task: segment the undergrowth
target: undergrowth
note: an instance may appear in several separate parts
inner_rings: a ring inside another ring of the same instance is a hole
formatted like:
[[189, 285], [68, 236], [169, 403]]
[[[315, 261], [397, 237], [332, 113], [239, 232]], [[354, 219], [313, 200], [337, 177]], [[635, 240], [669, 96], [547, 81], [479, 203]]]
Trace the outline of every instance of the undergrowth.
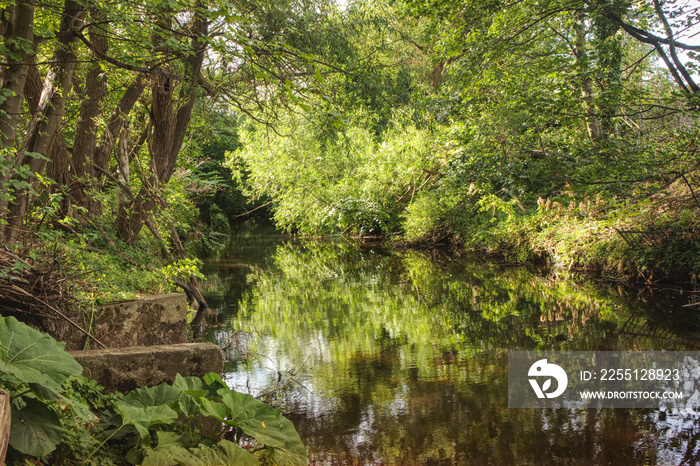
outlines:
[[539, 198], [528, 205], [513, 196], [499, 196], [491, 194], [463, 196], [459, 201], [448, 201], [437, 195], [420, 199], [407, 219], [407, 239], [414, 244], [434, 244], [447, 238], [462, 248], [499, 256], [510, 262], [539, 262], [558, 267], [596, 270], [610, 277], [644, 281], [665, 280], [685, 280], [700, 275], [700, 206], [687, 185], [672, 185], [664, 191], [637, 198], [618, 199], [614, 196], [597, 196], [578, 195], [569, 189], [559, 196]]

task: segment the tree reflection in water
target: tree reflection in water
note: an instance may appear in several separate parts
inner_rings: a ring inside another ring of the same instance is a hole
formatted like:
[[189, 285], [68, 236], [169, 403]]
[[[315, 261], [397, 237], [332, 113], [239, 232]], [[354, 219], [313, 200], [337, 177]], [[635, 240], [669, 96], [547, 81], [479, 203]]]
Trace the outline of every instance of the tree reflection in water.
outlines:
[[312, 465], [513, 465], [562, 464], [590, 465], [694, 464], [700, 452], [698, 416], [693, 413], [670, 413], [654, 409], [574, 409], [540, 410], [507, 408], [507, 350], [589, 351], [598, 350], [696, 350], [699, 318], [666, 300], [643, 299], [624, 290], [554, 273], [537, 273], [524, 268], [507, 268], [469, 259], [359, 247], [344, 243], [283, 241], [277, 238], [241, 254], [242, 248], [207, 261], [209, 301], [217, 303], [220, 314], [214, 317], [226, 325], [209, 332], [211, 340], [222, 342], [235, 330], [253, 328], [261, 335], [240, 340], [248, 354], [230, 350], [226, 368], [231, 385], [260, 395], [294, 374], [294, 382], [276, 394], [275, 401], [294, 422], [308, 448]]

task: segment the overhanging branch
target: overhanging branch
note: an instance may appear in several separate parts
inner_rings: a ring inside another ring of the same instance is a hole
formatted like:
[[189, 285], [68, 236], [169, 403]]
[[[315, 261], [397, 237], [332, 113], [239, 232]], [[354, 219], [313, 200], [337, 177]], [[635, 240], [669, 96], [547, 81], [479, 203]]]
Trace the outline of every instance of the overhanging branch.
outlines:
[[153, 67], [144, 67], [123, 62], [106, 54], [94, 46], [87, 37], [81, 33], [75, 31], [75, 36], [79, 38], [90, 50], [94, 52], [96, 56], [111, 64], [123, 69], [148, 74], [163, 76], [174, 80], [183, 81], [189, 80], [190, 78], [156, 69], [160, 66], [156, 65]]

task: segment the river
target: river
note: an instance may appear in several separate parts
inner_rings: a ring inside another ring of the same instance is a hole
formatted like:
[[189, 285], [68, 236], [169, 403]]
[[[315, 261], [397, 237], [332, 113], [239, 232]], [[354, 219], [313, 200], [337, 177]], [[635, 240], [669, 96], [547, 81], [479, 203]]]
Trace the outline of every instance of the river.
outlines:
[[679, 465], [700, 462], [700, 413], [658, 409], [509, 409], [507, 403], [508, 350], [585, 351], [622, 350], [699, 350], [700, 311], [687, 305], [687, 296], [658, 289], [641, 290], [570, 275], [564, 271], [507, 266], [438, 251], [396, 251], [378, 244], [335, 238], [300, 240], [260, 227], [236, 231], [229, 248], [204, 258], [205, 295], [212, 308], [206, 318], [206, 338], [221, 345], [226, 354], [225, 377], [232, 388], [271, 400], [293, 421], [307, 447], [311, 465]]

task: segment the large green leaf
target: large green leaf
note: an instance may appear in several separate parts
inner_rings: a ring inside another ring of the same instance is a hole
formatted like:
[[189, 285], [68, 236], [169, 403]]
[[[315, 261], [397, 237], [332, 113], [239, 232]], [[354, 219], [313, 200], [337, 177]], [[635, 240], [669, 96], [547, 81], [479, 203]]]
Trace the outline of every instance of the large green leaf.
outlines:
[[198, 377], [184, 377], [177, 373], [173, 386], [180, 392], [178, 403], [179, 408], [186, 417], [191, 418], [201, 413], [200, 404], [206, 396], [216, 395], [216, 388], [212, 386], [208, 386]]
[[65, 432], [56, 413], [50, 409], [43, 403], [28, 397], [25, 401], [26, 405], [20, 410], [13, 412], [10, 430], [9, 442], [12, 447], [25, 454], [36, 457], [42, 457], [52, 452], [61, 441]]
[[260, 444], [270, 448], [279, 463], [287, 465], [305, 465], [307, 460], [305, 447], [291, 421], [281, 415], [280, 411], [256, 399], [250, 395], [223, 389], [218, 392], [223, 403], [203, 399], [201, 408], [202, 414], [212, 417], [230, 426], [238, 427], [246, 434], [252, 437]]
[[307, 464], [306, 450], [292, 422], [280, 414], [280, 410], [258, 400], [252, 396], [234, 391], [221, 391], [221, 401], [231, 410], [231, 420], [247, 434], [263, 445], [273, 448], [277, 461], [289, 465], [303, 465]]
[[60, 343], [51, 337], [32, 328], [12, 317], [0, 317], [0, 371], [13, 375], [23, 381], [29, 383], [38, 383], [54, 389], [60, 389], [60, 384], [64, 382], [69, 376], [82, 374], [83, 369], [70, 354], [64, 351], [65, 343]]
[[184, 377], [177, 373], [173, 386], [182, 393], [184, 393], [198, 400], [210, 393], [211, 393], [207, 386], [199, 377]]
[[176, 403], [179, 397], [179, 391], [167, 383], [163, 383], [157, 386], [141, 388], [133, 390], [120, 401], [122, 405], [137, 407], [151, 407], [164, 405], [170, 406]]
[[141, 463], [141, 466], [174, 466], [181, 465], [183, 460], [191, 455], [187, 449], [181, 446], [176, 445], [160, 446], [160, 445], [155, 448], [148, 447], [144, 449], [147, 454]]
[[171, 423], [177, 419], [178, 415], [173, 409], [165, 405], [140, 407], [127, 405], [120, 402], [116, 404], [116, 409], [122, 417], [123, 424], [132, 425], [136, 428], [142, 439], [149, 435], [148, 427], [158, 424], [167, 424]]
[[225, 440], [220, 441], [217, 445], [211, 447], [201, 444], [196, 448], [188, 450], [183, 447], [181, 440], [177, 434], [158, 432], [158, 445], [154, 448], [145, 448], [146, 454], [141, 466], [174, 466], [178, 465], [191, 466], [259, 466], [259, 461], [252, 454], [233, 443]]
[[55, 401], [71, 408], [76, 415], [86, 422], [93, 422], [97, 420], [97, 416], [93, 413], [87, 405], [78, 401], [70, 399], [46, 386], [39, 384], [32, 384], [29, 385], [34, 394], [41, 399]]
[[198, 448], [190, 449], [191, 455], [187, 460], [181, 463], [186, 466], [258, 466], [260, 461], [251, 454], [234, 443], [226, 440], [221, 440], [216, 446], [212, 447], [201, 445]]
[[215, 391], [221, 389], [221, 388], [228, 389], [228, 387], [222, 379], [220, 375], [214, 372], [210, 372], [203, 377], [204, 382], [209, 386], [215, 390]]
[[180, 397], [178, 401], [178, 405], [182, 413], [188, 418], [192, 418], [200, 414], [201, 412], [200, 406], [196, 399], [189, 395], [185, 393], [181, 393]]
[[171, 432], [157, 432], [158, 443], [156, 448], [145, 447], [146, 454], [141, 466], [171, 466], [180, 464], [179, 458], [183, 458], [191, 454], [182, 446], [182, 438], [178, 434]]
[[[220, 421], [224, 422], [232, 415], [231, 410], [227, 406], [222, 403], [215, 402], [208, 399], [203, 399], [201, 409], [202, 414], [211, 417]], [[235, 423], [232, 425], [237, 426]]]

